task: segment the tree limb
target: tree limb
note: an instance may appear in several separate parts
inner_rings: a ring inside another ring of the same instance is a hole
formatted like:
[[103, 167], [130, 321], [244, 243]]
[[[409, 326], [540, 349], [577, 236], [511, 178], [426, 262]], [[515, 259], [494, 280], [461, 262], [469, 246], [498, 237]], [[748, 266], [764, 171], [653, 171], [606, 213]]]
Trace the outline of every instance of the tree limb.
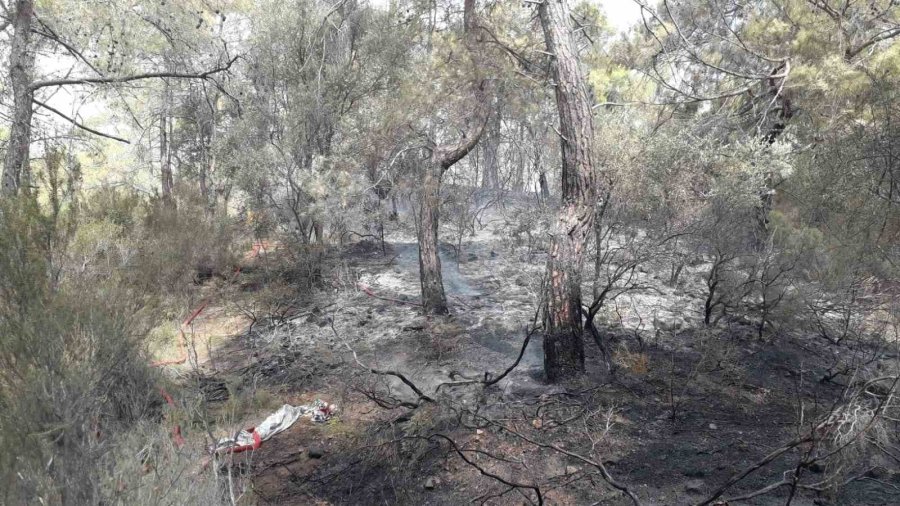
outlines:
[[108, 77], [88, 77], [50, 80], [33, 82], [28, 86], [31, 91], [46, 87], [85, 84], [118, 84], [140, 80], [156, 78], [197, 79], [207, 79], [213, 75], [228, 70], [239, 57], [235, 56], [224, 65], [210, 70], [198, 73], [168, 72], [154, 72], [144, 73], [126, 76]]
[[111, 134], [107, 134], [93, 129], [64, 114], [60, 111], [36, 99], [32, 98], [32, 101], [37, 105], [57, 115], [77, 127], [95, 135], [117, 141], [126, 144], [130, 144], [130, 141], [120, 137]]

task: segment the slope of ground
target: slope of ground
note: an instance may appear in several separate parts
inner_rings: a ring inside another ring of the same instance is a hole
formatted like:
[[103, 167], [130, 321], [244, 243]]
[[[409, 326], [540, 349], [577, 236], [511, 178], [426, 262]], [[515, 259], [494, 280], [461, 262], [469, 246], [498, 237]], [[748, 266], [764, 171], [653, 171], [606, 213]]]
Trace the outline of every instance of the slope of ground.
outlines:
[[[446, 320], [425, 320], [418, 312], [417, 250], [410, 232], [389, 233], [386, 247], [366, 241], [350, 245], [331, 258], [330, 289], [284, 295], [283, 306], [247, 298], [242, 313], [257, 315], [253, 325], [210, 353], [203, 375], [233, 385], [232, 391], [263, 389], [277, 405], [322, 398], [339, 405], [339, 416], [322, 426], [301, 422], [244, 458], [253, 498], [264, 504], [519, 504], [538, 500], [529, 486], [538, 486], [547, 504], [630, 504], [627, 497], [608, 485], [591, 462], [603, 464], [614, 479], [627, 485], [646, 504], [691, 504], [707, 496], [726, 479], [792, 439], [813, 420], [827, 412], [843, 390], [840, 377], [827, 379], [837, 355], [867, 351], [837, 346], [814, 336], [782, 335], [762, 343], [750, 327], [738, 324], [710, 331], [702, 327], [701, 265], [685, 275], [685, 285], [667, 288], [652, 272], [640, 273], [650, 288], [621, 297], [618, 321], [606, 326], [613, 354], [610, 365], [592, 343], [587, 343], [589, 373], [577, 382], [556, 387], [543, 383], [540, 336], [534, 335], [517, 368], [494, 386], [445, 384], [496, 375], [516, 360], [534, 313], [543, 265], [542, 255], [508, 243], [504, 212], [499, 210], [458, 255], [448, 246], [442, 252], [444, 280], [455, 316]], [[896, 504], [900, 483], [895, 462], [884, 458], [866, 460], [867, 469], [836, 492], [803, 491], [792, 504]], [[783, 472], [796, 466], [799, 451], [788, 451], [735, 486], [726, 496], [752, 491], [781, 479]], [[437, 402], [422, 402], [395, 376], [370, 374], [367, 368], [400, 372]], [[784, 504], [786, 489], [749, 499], [748, 504]], [[236, 416], [233, 429], [262, 419], [265, 411]], [[817, 465], [804, 472], [823, 476], [836, 470]]]

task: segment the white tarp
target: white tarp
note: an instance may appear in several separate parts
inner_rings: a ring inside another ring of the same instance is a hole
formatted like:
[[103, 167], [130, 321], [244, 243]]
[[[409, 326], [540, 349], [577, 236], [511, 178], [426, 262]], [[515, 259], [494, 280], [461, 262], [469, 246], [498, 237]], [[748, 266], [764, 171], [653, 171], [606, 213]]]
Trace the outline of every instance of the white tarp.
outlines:
[[286, 404], [254, 428], [242, 430], [233, 438], [223, 438], [218, 441], [215, 447], [215, 452], [238, 452], [258, 448], [260, 444], [293, 425], [300, 417], [307, 417], [317, 423], [324, 423], [332, 417], [336, 407], [317, 398], [313, 403], [306, 405], [294, 406]]

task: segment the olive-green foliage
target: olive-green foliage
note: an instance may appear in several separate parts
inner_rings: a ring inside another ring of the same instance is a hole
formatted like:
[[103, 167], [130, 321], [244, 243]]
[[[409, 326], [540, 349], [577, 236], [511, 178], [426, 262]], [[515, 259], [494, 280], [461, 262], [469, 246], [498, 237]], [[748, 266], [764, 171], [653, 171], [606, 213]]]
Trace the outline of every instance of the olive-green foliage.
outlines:
[[202, 462], [206, 456], [204, 448], [184, 447], [176, 450], [167, 429], [154, 421], [142, 421], [121, 434], [114, 435], [108, 445], [109, 449], [98, 462], [100, 480], [94, 485], [96, 502], [106, 504], [129, 505], [163, 504], [208, 506], [227, 503], [223, 489], [216, 475], [217, 470], [215, 464], [204, 468]]
[[103, 190], [82, 203], [79, 210], [82, 219], [71, 245], [70, 257], [73, 263], [80, 271], [79, 276], [94, 279], [114, 277], [131, 288], [135, 297], [169, 297], [181, 295], [190, 288], [192, 279], [199, 273], [224, 275], [230, 272], [236, 258], [232, 244], [233, 234], [232, 222], [226, 217], [208, 215], [196, 196], [186, 195], [180, 199], [178, 209], [171, 207], [156, 199], [145, 199], [134, 193], [118, 190]]
[[[110, 473], [119, 467], [135, 468], [134, 461], [109, 463], [117, 440], [138, 437], [128, 435], [134, 426], [158, 423], [161, 403], [156, 376], [143, 349], [146, 335], [179, 285], [189, 285], [198, 261], [227, 262], [224, 228], [211, 225], [201, 212], [197, 218], [187, 206], [176, 214], [130, 193], [103, 191], [79, 204], [78, 225], [70, 241], [57, 230], [54, 213], [45, 211], [31, 195], [0, 202], [0, 327], [0, 446], [12, 450], [0, 452], [0, 503], [97, 504], [102, 494], [109, 494]], [[62, 212], [74, 213], [74, 203]], [[149, 480], [136, 472], [134, 480]], [[118, 452], [122, 459], [138, 459]]]
[[90, 502], [93, 462], [103, 451], [104, 444], [96, 436], [121, 424], [130, 423], [148, 414], [152, 407], [153, 378], [145, 365], [129, 315], [132, 311], [128, 299], [117, 297], [113, 287], [92, 292], [49, 286], [47, 244], [52, 231], [50, 222], [32, 199], [24, 198], [2, 203], [0, 226], [0, 261], [4, 274], [0, 279], [0, 361], [0, 444], [15, 451], [3, 452], [0, 458], [5, 502], [27, 502], [38, 497], [50, 502]]

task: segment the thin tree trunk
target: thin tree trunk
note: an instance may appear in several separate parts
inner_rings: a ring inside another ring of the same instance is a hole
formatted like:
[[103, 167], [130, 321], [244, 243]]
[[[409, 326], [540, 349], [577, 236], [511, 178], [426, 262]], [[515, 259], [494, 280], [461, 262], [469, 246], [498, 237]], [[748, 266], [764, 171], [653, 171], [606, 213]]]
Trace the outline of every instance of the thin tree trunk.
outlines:
[[488, 124], [486, 134], [483, 145], [484, 160], [482, 176], [482, 188], [489, 189], [497, 189], [499, 186], [499, 150], [501, 138], [501, 121], [499, 113], [496, 110]]
[[[766, 247], [770, 234], [770, 214], [774, 207], [775, 187], [775, 174], [770, 171], [765, 174], [764, 182], [765, 186], [760, 192], [758, 205], [756, 207], [757, 230], [754, 239], [754, 245], [757, 251], [761, 251]], [[764, 142], [770, 145], [775, 143], [784, 131], [794, 114], [793, 102], [780, 87], [784, 83], [777, 82], [775, 78], [768, 78], [769, 92], [780, 106], [778, 118], [764, 136]], [[773, 70], [773, 74], [783, 69], [781, 66]]]
[[578, 66], [576, 47], [570, 22], [571, 15], [567, 0], [546, 0], [538, 7], [548, 52], [552, 54], [551, 68], [560, 123], [562, 162], [562, 202], [552, 232], [547, 267], [547, 282], [545, 290], [544, 333], [544, 366], [548, 381], [555, 382], [579, 375], [584, 369], [583, 327], [581, 309], [581, 274], [585, 247], [596, 213], [597, 188], [592, 146], [594, 129], [591, 110], [582, 74]]
[[33, 92], [31, 83], [35, 60], [34, 53], [30, 48], [31, 30], [33, 15], [33, 0], [17, 0], [15, 4], [14, 30], [9, 61], [9, 75], [13, 93], [14, 107], [13, 116], [4, 165], [0, 195], [5, 196], [15, 195], [20, 185], [20, 180], [24, 165], [30, 162], [29, 152], [30, 148]]
[[159, 121], [159, 131], [160, 139], [159, 143], [160, 153], [160, 161], [161, 195], [164, 203], [168, 205], [172, 203], [172, 192], [174, 185], [174, 181], [171, 166], [171, 159], [169, 141], [169, 109], [170, 101], [169, 86], [167, 82], [164, 85], [163, 97]]
[[[422, 169], [419, 193], [420, 197], [420, 211], [418, 235], [419, 249], [420, 279], [424, 312], [428, 315], [443, 315], [449, 313], [442, 281], [441, 266], [438, 249], [438, 236], [441, 180], [443, 173], [472, 151], [481, 139], [490, 118], [490, 110], [486, 92], [487, 82], [477, 77], [473, 81], [473, 93], [476, 99], [476, 106], [469, 123], [475, 126], [457, 143], [450, 145], [432, 146], [430, 156]], [[474, 10], [475, 0], [464, 0], [464, 23], [466, 46], [473, 61], [477, 72], [481, 65], [479, 42], [476, 32], [477, 27]]]
[[215, 208], [215, 197], [211, 194], [210, 187], [210, 180], [215, 170], [216, 158], [212, 148], [215, 134], [215, 116], [213, 112], [210, 116], [208, 123], [198, 114], [199, 136], [198, 143], [201, 147], [202, 151], [199, 176], [199, 189], [204, 208], [208, 216], [213, 215]]
[[160, 115], [160, 127], [159, 131], [160, 139], [160, 167], [161, 189], [161, 195], [164, 202], [170, 203], [172, 199], [172, 190], [174, 186], [174, 181], [171, 166], [169, 152], [169, 135], [167, 114], [164, 110]]
[[513, 180], [512, 189], [517, 192], [521, 192], [524, 190], [525, 172], [526, 163], [528, 159], [528, 156], [525, 149], [523, 149], [523, 145], [527, 143], [526, 128], [520, 123], [517, 135], [518, 139], [517, 140], [518, 145], [517, 154], [518, 162], [515, 168]]
[[208, 176], [211, 166], [214, 162], [207, 153], [206, 158], [201, 164], [199, 178], [199, 189], [204, 208], [209, 212], [215, 207], [210, 195], [208, 180]]
[[209, 204], [209, 199], [208, 174], [211, 161], [209, 148], [209, 144], [206, 137], [200, 128], [201, 132], [198, 137], [198, 143], [202, 150], [201, 160], [199, 168], [199, 178], [198, 182], [201, 199], [206, 208]]
[[549, 187], [545, 172], [539, 169], [539, 180], [538, 178], [540, 199], [544, 203], [548, 202], [550, 196]]
[[450, 313], [442, 282], [442, 274], [438, 246], [438, 236], [441, 180], [443, 169], [433, 160], [429, 160], [429, 165], [422, 170], [418, 233], [420, 280], [422, 292], [422, 302], [425, 313], [431, 315], [444, 315]]

